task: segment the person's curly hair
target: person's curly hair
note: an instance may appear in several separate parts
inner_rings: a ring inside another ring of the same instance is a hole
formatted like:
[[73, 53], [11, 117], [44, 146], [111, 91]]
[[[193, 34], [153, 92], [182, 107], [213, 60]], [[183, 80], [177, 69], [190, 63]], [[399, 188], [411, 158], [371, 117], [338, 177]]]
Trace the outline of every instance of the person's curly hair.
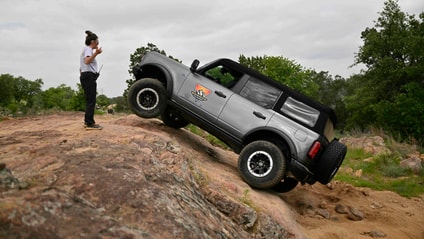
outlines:
[[88, 47], [90, 45], [93, 40], [97, 40], [98, 38], [96, 34], [88, 30], [84, 32], [87, 34], [85, 41], [85, 43]]

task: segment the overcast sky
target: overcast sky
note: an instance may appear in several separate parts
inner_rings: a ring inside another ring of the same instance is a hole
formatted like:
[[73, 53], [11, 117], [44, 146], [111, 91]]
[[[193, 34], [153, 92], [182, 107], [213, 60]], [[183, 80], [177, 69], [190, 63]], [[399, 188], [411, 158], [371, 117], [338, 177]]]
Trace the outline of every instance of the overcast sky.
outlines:
[[[146, 0], [106, 1], [80, 0], [0, 0], [0, 74], [6, 73], [32, 80], [41, 78], [44, 83], [43, 89], [65, 84], [75, 89], [79, 79], [79, 57], [84, 45], [85, 30], [90, 30], [98, 35], [103, 52], [98, 58], [98, 63], [104, 65], [98, 84], [98, 92], [109, 97], [121, 96], [126, 86], [125, 80], [130, 78], [128, 71], [129, 57], [138, 47], [146, 46], [149, 41], [189, 66], [194, 58], [201, 60], [201, 65], [218, 58], [226, 57], [237, 60], [240, 54], [247, 56], [283, 56], [295, 61], [306, 68], [329, 72], [332, 76], [339, 75], [346, 78], [360, 71], [360, 67], [348, 68], [354, 61], [354, 56], [362, 42], [359, 36], [365, 28], [373, 26], [384, 6], [384, 0], [214, 0], [205, 1], [185, 0]], [[416, 15], [424, 11], [424, 0], [398, 0], [402, 11]]]

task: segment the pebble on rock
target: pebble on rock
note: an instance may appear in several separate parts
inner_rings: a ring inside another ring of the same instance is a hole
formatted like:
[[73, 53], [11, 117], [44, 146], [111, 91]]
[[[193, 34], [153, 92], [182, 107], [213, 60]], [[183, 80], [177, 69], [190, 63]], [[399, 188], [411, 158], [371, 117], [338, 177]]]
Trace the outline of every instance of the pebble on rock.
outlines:
[[364, 217], [363, 212], [356, 208], [352, 207], [350, 207], [348, 213], [348, 218], [351, 220], [356, 221], [360, 221], [364, 219]]

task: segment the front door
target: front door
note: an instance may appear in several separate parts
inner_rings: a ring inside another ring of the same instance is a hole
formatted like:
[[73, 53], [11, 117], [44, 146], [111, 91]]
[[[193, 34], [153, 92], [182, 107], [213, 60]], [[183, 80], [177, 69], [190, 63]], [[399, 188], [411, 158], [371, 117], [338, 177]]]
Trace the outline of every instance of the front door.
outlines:
[[211, 123], [215, 123], [218, 116], [222, 110], [226, 103], [233, 93], [232, 91], [226, 88], [220, 84], [208, 78], [198, 74], [194, 73], [189, 75], [180, 89], [178, 93], [178, 97], [177, 101], [183, 106], [187, 108], [195, 114]]

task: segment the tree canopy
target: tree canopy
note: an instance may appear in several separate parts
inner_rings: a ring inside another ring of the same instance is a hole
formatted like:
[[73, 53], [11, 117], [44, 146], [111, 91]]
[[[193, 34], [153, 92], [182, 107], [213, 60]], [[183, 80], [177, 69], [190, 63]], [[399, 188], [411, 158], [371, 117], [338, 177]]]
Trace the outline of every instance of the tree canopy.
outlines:
[[389, 0], [384, 3], [384, 8], [377, 20], [374, 27], [367, 28], [360, 34], [363, 43], [355, 57], [355, 64], [363, 63], [367, 68], [361, 75], [355, 76], [351, 79], [351, 84], [354, 88], [352, 94], [348, 96], [346, 104], [348, 109], [352, 112], [348, 120], [348, 126], [364, 128], [371, 125], [385, 128], [404, 137], [414, 137], [418, 139], [424, 139], [424, 132], [420, 122], [424, 122], [424, 100], [422, 96], [424, 90], [424, 12], [417, 18], [401, 11], [397, 1]]

